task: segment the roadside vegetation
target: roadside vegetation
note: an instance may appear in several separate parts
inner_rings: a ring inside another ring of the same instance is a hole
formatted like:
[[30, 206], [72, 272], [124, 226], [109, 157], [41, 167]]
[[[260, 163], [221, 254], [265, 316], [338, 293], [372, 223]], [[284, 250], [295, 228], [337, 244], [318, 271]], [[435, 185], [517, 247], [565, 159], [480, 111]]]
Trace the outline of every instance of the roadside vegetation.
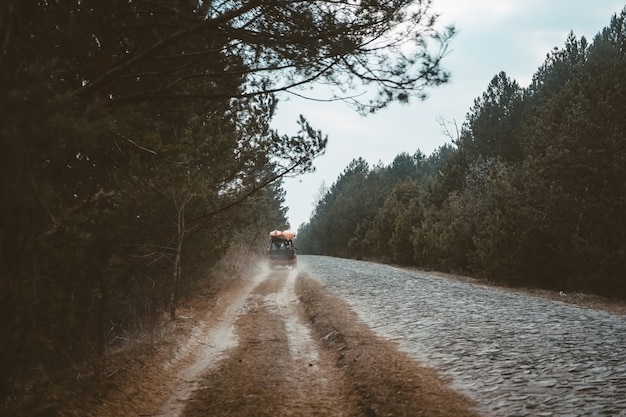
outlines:
[[482, 96], [478, 96], [460, 128], [453, 122], [441, 121], [451, 141], [428, 156], [420, 152], [399, 154], [391, 164], [371, 166], [361, 158], [351, 162], [331, 187], [322, 191], [310, 220], [299, 227], [299, 249], [304, 253], [374, 260], [475, 276], [512, 286], [525, 286], [567, 291], [583, 291], [606, 296], [626, 298], [626, 86], [626, 13], [626, 8], [589, 42], [571, 33], [563, 47], [551, 50], [526, 89], [504, 73], [495, 75]]
[[281, 93], [303, 94], [313, 82], [331, 87], [334, 99], [342, 99], [361, 112], [376, 111], [391, 102], [424, 97], [424, 89], [446, 82], [449, 76], [440, 64], [453, 29], [437, 29], [429, 1], [396, 0], [383, 2], [230, 0], [226, 1], [130, 0], [54, 1], [8, 0], [0, 5], [0, 259], [0, 404], [8, 405], [31, 399], [36, 402], [44, 382], [106, 376], [106, 356], [111, 343], [146, 328], [164, 314], [175, 320], [177, 303], [206, 279], [209, 271], [231, 247], [254, 248], [263, 245], [268, 230], [287, 228], [281, 179], [311, 171], [314, 159], [325, 151], [327, 137], [300, 117], [296, 135], [283, 135], [269, 127]]

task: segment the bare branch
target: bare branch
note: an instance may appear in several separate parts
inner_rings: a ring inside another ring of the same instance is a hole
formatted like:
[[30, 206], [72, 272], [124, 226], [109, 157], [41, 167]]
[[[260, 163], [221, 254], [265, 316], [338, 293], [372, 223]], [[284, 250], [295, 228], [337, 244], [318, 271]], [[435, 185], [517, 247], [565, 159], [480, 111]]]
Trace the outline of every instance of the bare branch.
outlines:
[[87, 84], [74, 92], [78, 96], [85, 96], [92, 93], [122, 74], [126, 72], [135, 65], [152, 57], [160, 51], [180, 39], [193, 34], [207, 27], [217, 27], [221, 24], [244, 14], [262, 4], [262, 0], [250, 0], [249, 2], [236, 9], [231, 10], [218, 17], [201, 22], [184, 28], [179, 30], [163, 40], [156, 43], [144, 51], [136, 55], [124, 62], [108, 70], [97, 79]]
[[110, 191], [106, 192], [101, 189], [90, 197], [80, 202], [68, 209], [64, 215], [48, 230], [43, 234], [46, 235], [51, 236], [57, 233], [60, 229], [67, 221], [71, 216], [84, 209], [91, 205], [97, 204], [102, 200], [113, 196], [115, 193], [114, 191]]
[[111, 130], [114, 134], [121, 138], [130, 143], [141, 150], [149, 153], [156, 156], [157, 152], [146, 148], [138, 144], [131, 139], [114, 130]]

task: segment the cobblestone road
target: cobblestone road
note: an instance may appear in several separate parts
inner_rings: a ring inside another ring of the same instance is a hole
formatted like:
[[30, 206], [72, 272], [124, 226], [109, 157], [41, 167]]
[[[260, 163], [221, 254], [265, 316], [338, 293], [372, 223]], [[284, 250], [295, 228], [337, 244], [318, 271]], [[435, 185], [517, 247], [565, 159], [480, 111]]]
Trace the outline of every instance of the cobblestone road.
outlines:
[[348, 301], [363, 320], [382, 336], [397, 341], [401, 348], [421, 361], [453, 379], [455, 386], [477, 401], [485, 415], [506, 416], [626, 416], [626, 317], [502, 290], [448, 280], [371, 263], [314, 256], [300, 256], [299, 266]]

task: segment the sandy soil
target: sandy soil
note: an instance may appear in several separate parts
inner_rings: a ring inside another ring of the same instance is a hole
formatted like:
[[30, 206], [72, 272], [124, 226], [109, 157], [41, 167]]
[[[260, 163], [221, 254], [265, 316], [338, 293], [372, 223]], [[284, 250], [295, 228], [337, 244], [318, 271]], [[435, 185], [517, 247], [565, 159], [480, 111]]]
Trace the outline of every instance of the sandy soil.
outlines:
[[474, 416], [473, 402], [455, 391], [433, 370], [422, 366], [397, 349], [394, 343], [380, 338], [361, 322], [345, 302], [332, 294], [305, 273], [284, 269], [264, 273], [224, 289], [220, 298], [207, 303], [191, 303], [183, 310], [172, 340], [156, 352], [127, 368], [111, 381], [108, 393], [92, 406], [87, 415], [109, 417], [122, 415], [175, 417], [226, 416]]
[[[268, 271], [259, 269], [256, 276], [217, 283], [180, 307], [176, 322], [165, 320], [151, 342], [141, 342], [110, 356], [103, 383], [93, 384], [80, 381], [71, 387], [51, 389], [38, 408], [27, 412], [29, 416], [84, 416], [97, 417], [132, 416], [194, 417], [221, 416], [476, 416], [472, 401], [452, 389], [447, 380], [398, 350], [394, 342], [380, 338], [361, 322], [345, 301], [334, 295], [306, 273], [287, 269]], [[626, 313], [626, 304], [583, 294], [562, 294], [530, 289], [513, 289], [534, 295], [606, 310], [620, 314]], [[443, 278], [467, 281], [477, 285], [491, 285], [487, 282], [460, 276], [432, 273]]]

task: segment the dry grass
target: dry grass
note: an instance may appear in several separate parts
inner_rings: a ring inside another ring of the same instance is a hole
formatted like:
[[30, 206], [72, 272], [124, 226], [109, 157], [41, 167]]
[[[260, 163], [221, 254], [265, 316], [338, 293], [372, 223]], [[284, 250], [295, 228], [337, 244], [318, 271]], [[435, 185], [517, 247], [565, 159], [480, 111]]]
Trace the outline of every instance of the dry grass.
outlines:
[[583, 307], [606, 311], [613, 314], [622, 315], [626, 315], [626, 300], [616, 299], [612, 299], [596, 295], [579, 292], [566, 293], [559, 291], [554, 291], [542, 289], [525, 287], [513, 287], [495, 283], [486, 279], [476, 278], [455, 274], [420, 270], [415, 268], [396, 266], [410, 271], [423, 273], [445, 279], [460, 281], [482, 286], [504, 289], [508, 291], [515, 292], [576, 305]]
[[316, 281], [302, 273], [298, 282], [298, 293], [314, 331], [327, 349], [335, 353], [336, 366], [344, 372], [359, 399], [360, 415], [375, 416], [409, 416], [468, 417], [480, 415], [474, 410], [475, 404], [469, 399], [451, 388], [448, 381], [439, 376], [434, 370], [423, 366], [398, 349], [395, 343], [378, 337], [365, 323], [361, 322], [345, 301], [326, 290]]

